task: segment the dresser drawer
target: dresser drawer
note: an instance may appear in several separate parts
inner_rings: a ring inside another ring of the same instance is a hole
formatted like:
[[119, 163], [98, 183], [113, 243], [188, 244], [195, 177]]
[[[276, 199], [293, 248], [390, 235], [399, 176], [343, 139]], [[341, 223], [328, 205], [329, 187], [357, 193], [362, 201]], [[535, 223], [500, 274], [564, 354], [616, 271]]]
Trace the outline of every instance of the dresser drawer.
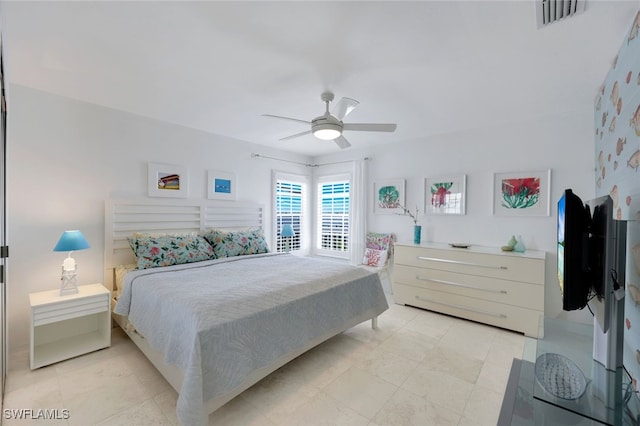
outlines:
[[540, 285], [498, 279], [489, 277], [477, 276], [445, 271], [428, 269], [402, 265], [396, 265], [394, 269], [394, 281], [400, 283], [411, 285], [417, 287], [449, 293], [457, 294], [480, 299], [540, 310], [544, 308], [544, 287]]
[[449, 293], [406, 285], [401, 283], [397, 283], [394, 287], [394, 298], [396, 302], [451, 315], [524, 333], [528, 336], [537, 337], [539, 330], [538, 326], [540, 317], [544, 311], [515, 306]]
[[459, 273], [497, 278], [506, 280], [526, 282], [533, 284], [544, 284], [544, 259], [537, 259], [522, 257], [515, 255], [483, 254], [484, 253], [467, 252], [462, 249], [456, 250], [441, 250], [422, 247], [415, 247], [401, 246], [396, 248], [394, 265], [405, 265]]
[[38, 326], [46, 324], [84, 316], [109, 310], [109, 298], [108, 294], [103, 294], [86, 297], [81, 299], [75, 299], [59, 302], [54, 304], [40, 305], [32, 308], [33, 312], [33, 326]]

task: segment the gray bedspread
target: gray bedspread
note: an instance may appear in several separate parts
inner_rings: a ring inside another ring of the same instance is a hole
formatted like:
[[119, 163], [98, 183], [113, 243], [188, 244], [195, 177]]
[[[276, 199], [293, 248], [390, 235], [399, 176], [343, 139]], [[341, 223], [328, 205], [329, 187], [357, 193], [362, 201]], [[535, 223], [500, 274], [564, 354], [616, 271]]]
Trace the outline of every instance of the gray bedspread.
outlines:
[[138, 332], [144, 336], [152, 347], [164, 353], [166, 363], [179, 366], [185, 374], [177, 405], [177, 417], [183, 425], [196, 425], [207, 421], [203, 402], [235, 390], [253, 370], [270, 365], [279, 358], [302, 348], [307, 344], [331, 331], [339, 332], [351, 321], [358, 318], [373, 318], [386, 310], [388, 306], [378, 275], [360, 268], [326, 260], [300, 257], [289, 254], [266, 254], [221, 259], [131, 272], [125, 278], [123, 291], [114, 310], [115, 314], [126, 315]]

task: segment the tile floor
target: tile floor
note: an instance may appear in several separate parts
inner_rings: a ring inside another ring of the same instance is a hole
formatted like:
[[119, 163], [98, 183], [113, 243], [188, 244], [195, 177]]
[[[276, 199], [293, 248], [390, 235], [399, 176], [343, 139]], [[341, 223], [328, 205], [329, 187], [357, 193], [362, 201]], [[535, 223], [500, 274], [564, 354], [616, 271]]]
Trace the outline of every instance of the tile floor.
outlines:
[[[211, 415], [208, 423], [216, 425], [370, 425], [496, 425], [513, 357], [522, 356], [525, 337], [519, 334], [418, 309], [391, 304], [390, 309], [380, 316], [378, 330], [372, 330], [369, 321], [333, 338], [285, 366], [260, 382]], [[119, 328], [114, 328], [110, 348], [33, 371], [28, 369], [28, 350], [12, 353], [4, 401], [4, 409], [68, 409], [69, 419], [28, 421], [8, 419], [4, 411], [2, 424], [123, 425], [176, 425], [175, 408], [177, 394]]]

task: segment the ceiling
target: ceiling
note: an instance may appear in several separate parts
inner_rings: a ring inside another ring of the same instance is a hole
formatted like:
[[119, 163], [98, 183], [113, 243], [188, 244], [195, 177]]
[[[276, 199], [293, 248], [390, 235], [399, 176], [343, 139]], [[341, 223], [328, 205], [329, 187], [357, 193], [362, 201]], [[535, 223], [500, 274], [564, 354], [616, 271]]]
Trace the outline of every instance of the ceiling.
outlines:
[[335, 143], [306, 136], [283, 142], [278, 139], [307, 130], [304, 124], [263, 117], [262, 113], [309, 120], [325, 112], [319, 95], [327, 89], [335, 93], [337, 100], [344, 96], [357, 99], [361, 104], [343, 121], [397, 123], [396, 133], [344, 132], [353, 149], [408, 140], [423, 140], [433, 135], [541, 119], [553, 115], [583, 111], [590, 105], [639, 8], [639, 1], [587, 1], [584, 13], [537, 30], [533, 1], [378, 1], [190, 2], [0, 1], [8, 82], [225, 136], [313, 156], [341, 151]]

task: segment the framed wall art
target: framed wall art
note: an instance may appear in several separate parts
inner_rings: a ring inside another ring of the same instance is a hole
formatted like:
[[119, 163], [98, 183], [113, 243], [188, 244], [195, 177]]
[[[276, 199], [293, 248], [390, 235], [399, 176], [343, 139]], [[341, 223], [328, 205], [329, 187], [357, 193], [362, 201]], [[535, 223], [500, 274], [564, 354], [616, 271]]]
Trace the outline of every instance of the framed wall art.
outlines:
[[208, 170], [207, 175], [208, 182], [207, 187], [207, 194], [208, 199], [231, 200], [236, 200], [236, 179], [234, 173], [216, 170]]
[[461, 175], [434, 177], [425, 179], [425, 206], [424, 210], [426, 214], [439, 215], [464, 215], [466, 212], [465, 202], [466, 194], [466, 175]]
[[150, 163], [148, 165], [148, 197], [161, 197], [184, 198], [188, 198], [188, 169], [184, 166]]
[[381, 214], [402, 214], [404, 213], [401, 207], [405, 202], [405, 179], [390, 179], [388, 180], [382, 180], [374, 183], [374, 213]]
[[493, 206], [493, 214], [499, 216], [548, 216], [550, 213], [550, 186], [551, 170], [544, 171], [501, 173], [494, 173]]

